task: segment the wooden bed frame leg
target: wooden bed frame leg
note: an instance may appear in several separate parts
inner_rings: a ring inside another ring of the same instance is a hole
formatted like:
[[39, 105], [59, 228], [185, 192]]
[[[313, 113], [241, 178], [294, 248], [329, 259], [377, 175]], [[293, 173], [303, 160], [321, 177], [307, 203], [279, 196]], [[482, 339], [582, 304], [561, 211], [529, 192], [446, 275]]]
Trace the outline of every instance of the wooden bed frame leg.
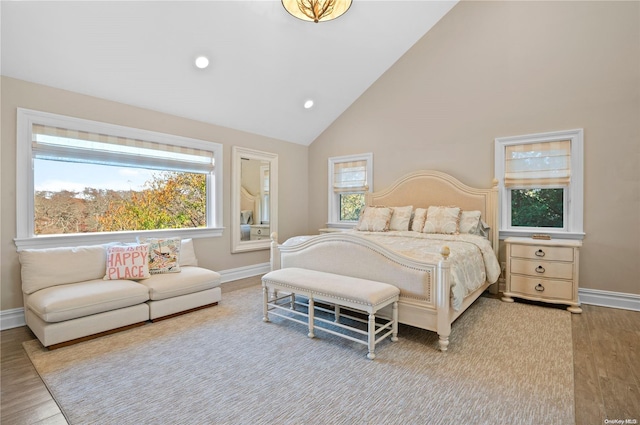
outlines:
[[449, 335], [439, 335], [439, 347], [442, 352], [443, 352], [447, 351], [449, 343]]

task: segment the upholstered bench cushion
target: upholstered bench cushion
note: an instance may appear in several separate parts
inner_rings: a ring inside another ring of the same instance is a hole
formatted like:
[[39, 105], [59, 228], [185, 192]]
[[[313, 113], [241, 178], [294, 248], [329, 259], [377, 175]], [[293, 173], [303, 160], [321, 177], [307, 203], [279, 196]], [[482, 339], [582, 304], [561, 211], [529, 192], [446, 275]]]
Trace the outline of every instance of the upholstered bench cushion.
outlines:
[[337, 300], [341, 299], [355, 303], [370, 306], [376, 306], [398, 296], [400, 291], [395, 286], [380, 282], [312, 270], [297, 268], [285, 268], [269, 272], [263, 276], [262, 281], [267, 286], [272, 283], [285, 288], [289, 288], [293, 291], [300, 290], [322, 297], [324, 295]]
[[58, 322], [131, 306], [146, 302], [149, 298], [149, 293], [147, 288], [135, 282], [126, 280], [110, 280], [96, 279], [84, 282], [53, 286], [39, 290], [26, 298], [27, 307], [45, 322]]
[[219, 273], [199, 267], [188, 266], [182, 267], [179, 273], [156, 274], [147, 279], [138, 281], [139, 284], [144, 285], [148, 290], [150, 295], [149, 300], [160, 300], [203, 291], [209, 289], [220, 286], [221, 282], [221, 277]]

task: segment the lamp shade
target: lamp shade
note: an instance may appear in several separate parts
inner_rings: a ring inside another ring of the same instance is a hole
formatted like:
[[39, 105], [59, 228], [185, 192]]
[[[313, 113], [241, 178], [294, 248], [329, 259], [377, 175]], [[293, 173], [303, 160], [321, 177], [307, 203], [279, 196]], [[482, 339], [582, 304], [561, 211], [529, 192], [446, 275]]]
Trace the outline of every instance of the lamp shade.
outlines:
[[282, 0], [283, 6], [290, 14], [299, 19], [307, 21], [319, 22], [332, 20], [337, 18], [344, 14], [351, 6], [352, 0]]

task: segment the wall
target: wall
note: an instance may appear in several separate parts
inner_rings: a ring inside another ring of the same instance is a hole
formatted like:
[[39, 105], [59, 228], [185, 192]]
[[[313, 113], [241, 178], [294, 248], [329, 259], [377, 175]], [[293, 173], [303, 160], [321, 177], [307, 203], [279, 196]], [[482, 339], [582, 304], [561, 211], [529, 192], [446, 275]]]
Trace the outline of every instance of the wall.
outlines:
[[[230, 223], [230, 196], [231, 146], [236, 145], [279, 154], [279, 232], [282, 238], [304, 233], [308, 226], [307, 217], [307, 147], [156, 112], [10, 78], [2, 77], [1, 108], [1, 203], [0, 250], [1, 254], [0, 273], [1, 311], [22, 307], [22, 297], [20, 279], [20, 267], [13, 239], [16, 235], [16, 109], [19, 107], [177, 135], [224, 144], [224, 197], [223, 225], [228, 230]], [[245, 253], [231, 254], [231, 241], [229, 231], [225, 230], [222, 237], [197, 239], [194, 242], [200, 265], [218, 271], [269, 262], [269, 250]], [[294, 192], [296, 196], [285, 196]]]
[[640, 99], [640, 2], [460, 2], [421, 39], [310, 146], [309, 155], [310, 231], [324, 226], [327, 219], [327, 158], [332, 156], [374, 152], [374, 191], [385, 188], [405, 173], [420, 169], [436, 169], [452, 174], [470, 186], [490, 187], [494, 174], [493, 153], [494, 138], [584, 127], [585, 140], [584, 246], [581, 252], [580, 287], [640, 295]]

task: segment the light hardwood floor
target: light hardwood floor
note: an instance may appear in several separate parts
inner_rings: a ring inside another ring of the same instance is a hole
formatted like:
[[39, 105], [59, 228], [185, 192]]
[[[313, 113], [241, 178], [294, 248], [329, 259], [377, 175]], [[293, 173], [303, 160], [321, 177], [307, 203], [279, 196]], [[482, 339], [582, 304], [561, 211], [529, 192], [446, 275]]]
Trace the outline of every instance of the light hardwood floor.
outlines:
[[[606, 419], [634, 420], [640, 424], [640, 312], [635, 312], [587, 305], [583, 305], [583, 314], [572, 314], [572, 340], [574, 355], [575, 399], [575, 416], [577, 425], [603, 425]], [[22, 348], [22, 342], [36, 338], [26, 327], [21, 327], [0, 332], [1, 346], [0, 367], [1, 391], [0, 424], [67, 424], [65, 419]], [[259, 284], [259, 276], [223, 285], [223, 292]]]

